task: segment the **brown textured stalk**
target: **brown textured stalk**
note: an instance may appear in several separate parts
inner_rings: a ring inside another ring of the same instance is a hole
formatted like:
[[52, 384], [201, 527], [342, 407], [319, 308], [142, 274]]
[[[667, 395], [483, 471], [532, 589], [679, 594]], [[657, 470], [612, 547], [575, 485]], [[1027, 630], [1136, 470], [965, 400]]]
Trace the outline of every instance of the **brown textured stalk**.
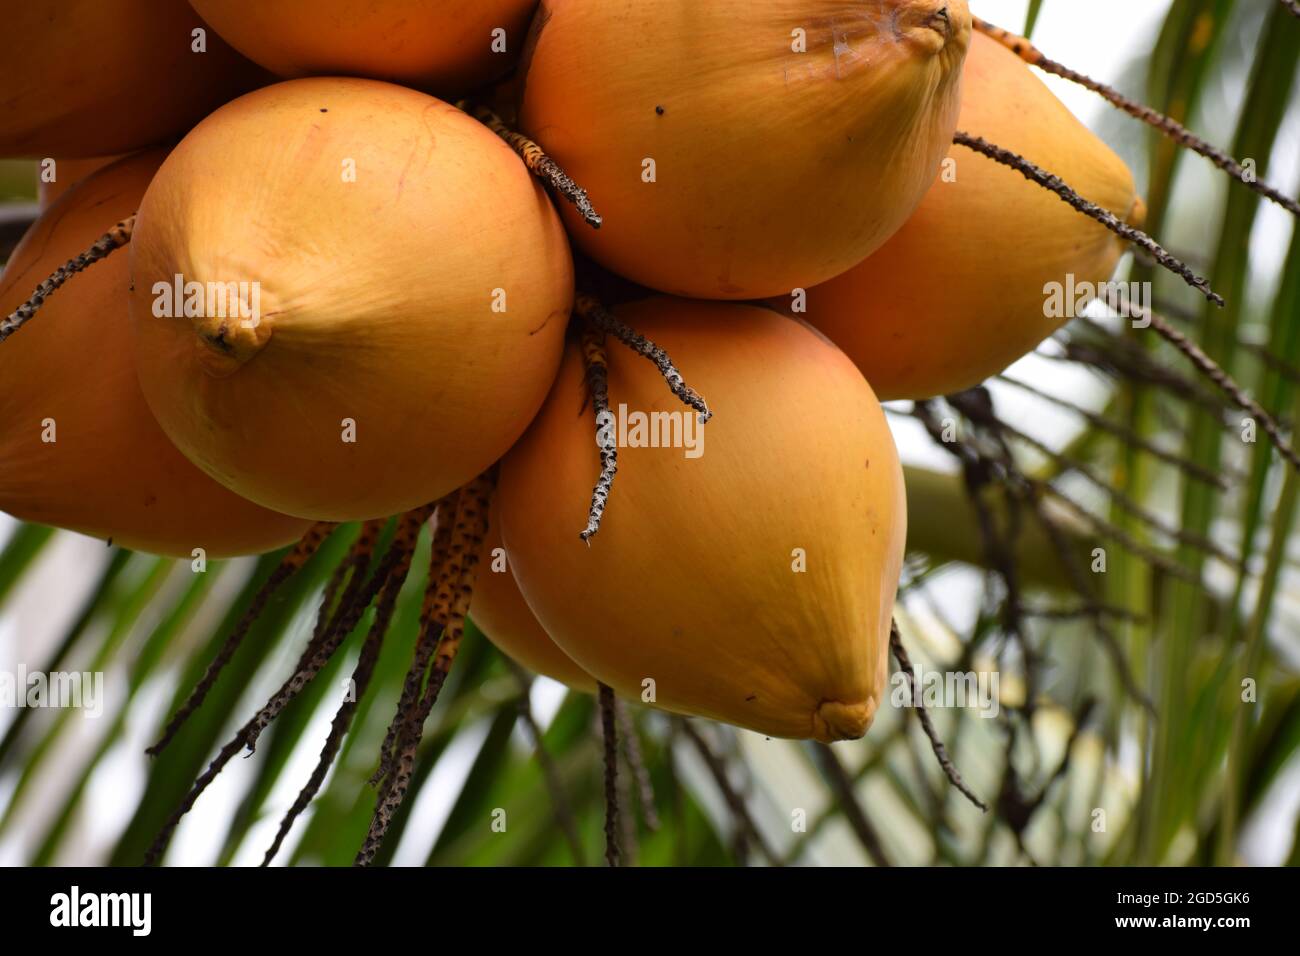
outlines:
[[700, 414], [702, 422], [706, 422], [713, 416], [703, 397], [687, 384], [667, 353], [654, 343], [619, 320], [592, 295], [579, 293], [575, 301], [574, 310], [577, 315], [603, 332], [612, 335], [629, 348], [651, 361], [657, 366], [673, 394]]
[[[1226, 152], [1197, 136], [1175, 120], [1145, 105], [1128, 98], [1113, 88], [1047, 57], [1026, 39], [978, 18], [973, 19], [976, 28], [1008, 49], [1025, 62], [1083, 87], [1101, 96], [1122, 111], [1157, 130], [1176, 143], [1195, 152], [1209, 160], [1218, 168], [1244, 185], [1295, 215], [1300, 215], [1300, 203], [1271, 186], [1255, 179]], [[1297, 0], [1281, 0], [1294, 11]]]
[[1194, 405], [1222, 421], [1226, 406], [1219, 394], [1208, 388], [1202, 387], [1201, 383], [1157, 364], [1148, 358], [1140, 358], [1123, 347], [1119, 349], [1110, 348], [1111, 342], [1101, 345], [1070, 339], [1053, 338], [1052, 342], [1062, 349], [1059, 353], [1039, 349], [1032, 353], [1050, 361], [1087, 366], [1112, 379], [1123, 379], [1154, 386], [1182, 402]]
[[[917, 701], [915, 708], [922, 727], [931, 744], [932, 749], [945, 775], [952, 785], [980, 810], [987, 812], [988, 808], [965, 783], [961, 775], [953, 763], [923, 704]], [[912, 664], [902, 643], [901, 638], [896, 622], [891, 622], [890, 643], [891, 650], [900, 668], [906, 675], [909, 689], [915, 699], [915, 674]]]
[[324, 590], [313, 633], [294, 670], [304, 667], [327, 637], [338, 613], [352, 604], [366, 583], [366, 571], [381, 533], [388, 519], [373, 519], [361, 523], [357, 536], [352, 543], [346, 556], [332, 574]]
[[187, 720], [200, 707], [222, 671], [236, 652], [252, 626], [260, 616], [271, 596], [313, 556], [337, 525], [332, 522], [318, 522], [309, 529], [289, 553], [284, 557], [255, 594], [248, 608], [237, 623], [198, 683], [185, 701], [168, 722], [159, 740], [146, 750], [147, 755], [156, 756], [167, 747]]
[[[402, 515], [391, 544], [372, 577], [353, 603], [339, 609], [330, 625], [327, 637], [307, 662], [301, 665], [256, 714], [234, 736], [221, 750], [195, 782], [181, 803], [165, 823], [146, 852], [144, 865], [154, 865], [159, 862], [179, 822], [234, 756], [244, 749], [253, 750], [259, 735], [265, 728], [325, 666], [346, 637], [360, 620], [366, 608], [397, 574], [404, 578], [420, 527], [431, 509], [432, 504]], [[375, 619], [391, 617], [391, 608], [386, 612], [381, 608]]]
[[1207, 280], [1197, 275], [1184, 263], [1169, 253], [1150, 236], [1121, 220], [1112, 213], [1082, 197], [1061, 179], [1011, 151], [989, 143], [984, 139], [959, 130], [954, 134], [954, 142], [1015, 170], [1030, 181], [1055, 194], [1073, 208], [1095, 220], [1123, 239], [1145, 250], [1164, 268], [1183, 279], [1188, 285], [1202, 293], [1208, 300], [1221, 307], [1225, 304], [1221, 296], [1213, 291]]
[[827, 779], [838, 803], [838, 807], [874, 865], [881, 867], [891, 866], [878, 832], [871, 823], [855, 791], [853, 780], [831, 746], [819, 743], [814, 745], [813, 754]]
[[1300, 456], [1283, 437], [1277, 421], [1242, 388], [1231, 376], [1184, 334], [1175, 328], [1164, 318], [1146, 309], [1140, 309], [1142, 316], [1150, 322], [1150, 327], [1179, 351], [1232, 402], [1256, 419], [1279, 453], [1294, 468], [1300, 471]]
[[29, 298], [0, 323], [0, 343], [2, 343], [35, 315], [47, 298], [60, 288], [69, 278], [108, 256], [116, 250], [130, 242], [136, 219], [134, 214], [117, 224], [100, 238], [86, 251], [67, 261], [39, 285]]
[[[261, 733], [323, 668], [360, 619], [367, 606], [379, 596], [375, 620], [391, 614], [400, 585], [408, 573], [412, 556], [421, 527], [435, 507], [431, 504], [406, 512], [400, 519], [389, 549], [361, 601], [349, 608], [337, 625], [332, 625], [328, 638], [303, 668], [292, 675], [251, 722], [246, 744], [249, 750], [254, 750]], [[395, 587], [388, 587], [395, 579], [400, 583]]]
[[1122, 547], [1167, 575], [1192, 584], [1201, 584], [1199, 576], [1162, 553], [1146, 545], [1118, 526], [1095, 514], [1063, 492], [1048, 483], [1029, 476], [1021, 476], [1034, 494], [1050, 496], [1078, 518], [1090, 526], [1095, 534], [1114, 541]]
[[660, 825], [652, 780], [644, 761], [635, 724], [629, 711], [623, 701], [616, 699], [615, 705], [624, 756], [633, 779], [637, 785], [638, 800], [643, 820], [647, 829], [652, 832], [657, 831]]
[[332, 721], [330, 731], [311, 776], [283, 817], [274, 840], [266, 852], [261, 865], [268, 866], [275, 857], [299, 815], [308, 807], [323, 783], [340, 749], [362, 697], [368, 688], [381, 652], [387, 629], [387, 620], [381, 625], [378, 617], [363, 645], [351, 678], [351, 691], [339, 707]]
[[1293, 383], [1300, 383], [1300, 369], [1271, 353], [1266, 345], [1250, 342], [1240, 342], [1238, 346], [1248, 353], [1257, 357], [1263, 364], [1283, 378]]
[[530, 677], [519, 664], [503, 653], [502, 659], [520, 687], [518, 707], [519, 714], [532, 740], [537, 758], [543, 777], [551, 796], [555, 818], [570, 848], [574, 864], [580, 867], [586, 866], [586, 856], [579, 833], [577, 821], [566, 793], [561, 775], [552, 756], [546, 746], [543, 732], [532, 711], [529, 694], [532, 682]]
[[694, 748], [704, 762], [738, 827], [746, 832], [746, 842], [752, 844], [771, 866], [783, 866], [781, 859], [764, 836], [749, 810], [744, 797], [731, 782], [725, 760], [711, 748], [689, 719], [674, 717], [671, 724]]
[[[1004, 445], [1004, 455], [1000, 463], [1003, 481], [1009, 492], [1027, 504], [1045, 531], [1070, 584], [1085, 603], [1085, 608], [1094, 619], [1098, 638], [1114, 661], [1126, 691], [1144, 706], [1150, 708], [1150, 703], [1138, 686], [1120, 646], [1105, 624], [1103, 616], [1106, 610], [1098, 604], [1094, 590], [1079, 564], [1066, 534], [1044, 506], [1043, 497], [1050, 493], [1079, 516], [1104, 533], [1113, 530], [1117, 536], [1124, 534], [1119, 528], [1099, 527], [1103, 522], [1045, 482], [1025, 476]], [[939, 424], [932, 410], [926, 408], [926, 403], [919, 403], [915, 414], [939, 442], [943, 436], [937, 429]], [[969, 459], [982, 457], [976, 448], [964, 449], [964, 443], [944, 443], [943, 447], [962, 461], [965, 470]], [[1002, 425], [990, 405], [982, 410], [978, 402], [965, 402], [977, 416], [979, 423], [995, 422], [994, 429]], [[1188, 572], [1157, 554], [1138, 551], [1152, 563], [1191, 578]], [[1121, 542], [1137, 551], [1142, 545], [1131, 538]], [[1037, 614], [1032, 610], [1017, 606], [1017, 611], [1021, 616]]]
[[601, 466], [599, 477], [593, 489], [586, 528], [580, 534], [580, 538], [590, 544], [590, 540], [598, 531], [617, 472], [618, 460], [616, 440], [611, 424], [608, 390], [608, 369], [604, 343], [604, 333], [588, 322], [583, 331], [582, 348], [587, 383], [597, 426], [596, 430]]
[[415, 653], [405, 678], [396, 713], [387, 730], [381, 747], [379, 764], [369, 783], [377, 787], [388, 775], [395, 759], [394, 747], [407, 715], [417, 704], [428, 665], [434, 654], [447, 620], [437, 613], [439, 592], [449, 586], [448, 559], [460, 493], [459, 488], [439, 501], [435, 508], [435, 524], [431, 543], [429, 576], [421, 608]]
[[598, 684], [603, 745], [605, 813], [604, 832], [606, 844], [605, 859], [608, 867], [618, 867], [620, 856], [618, 834], [619, 801], [617, 783], [618, 751], [615, 700], [612, 689], [603, 683]]
[[[1020, 525], [1017, 503], [1008, 485], [1006, 489], [1005, 534], [999, 527], [991, 506], [984, 498], [983, 489], [999, 477], [1005, 486], [1014, 466], [1009, 450], [1002, 448], [1002, 461], [987, 456], [975, 441], [947, 441], [933, 401], [914, 402], [913, 413], [936, 443], [960, 462], [964, 487], [977, 519], [987, 567], [993, 569], [1003, 581], [1006, 593], [1003, 603], [1002, 627], [1016, 642], [1025, 658], [1027, 680], [1032, 682], [1034, 670], [1030, 665], [1037, 659], [1037, 653], [1025, 634], [1020, 612], [1021, 596], [1020, 567], [1014, 556], [1014, 548]], [[990, 406], [988, 414], [992, 415], [991, 398], [985, 389], [973, 389], [980, 401]], [[1032, 707], [1036, 698], [1033, 693], [1027, 693], [1027, 706]], [[1001, 436], [993, 435], [997, 441], [1001, 443]]]
[[447, 587], [439, 587], [435, 599], [434, 620], [447, 620], [433, 658], [427, 683], [417, 705], [406, 714], [393, 748], [395, 758], [382, 782], [370, 828], [354, 862], [358, 866], [370, 866], [382, 844], [394, 817], [407, 795], [425, 722], [434, 705], [455, 661], [464, 634], [465, 622], [472, 596], [481, 546], [487, 531], [489, 506], [495, 483], [495, 471], [489, 470], [469, 483], [460, 491], [448, 553]]
[[[1091, 580], [1082, 567], [1064, 532], [1043, 506], [1041, 495], [1032, 495], [1031, 501], [1035, 514], [1056, 551], [1058, 561], [1065, 571], [1073, 587], [1085, 603], [1084, 609], [1093, 620], [1095, 635], [1112, 661], [1124, 690], [1153, 717], [1157, 714], [1154, 704], [1141, 688], [1134, 674], [1120, 642], [1105, 620], [1107, 613], [1114, 617], [1116, 609], [1107, 608], [1099, 602]], [[1137, 616], [1130, 613], [1130, 619]]]
[[593, 207], [586, 190], [582, 188], [548, 155], [534, 142], [523, 134], [511, 129], [491, 110], [485, 106], [461, 99], [456, 105], [462, 110], [472, 115], [508, 144], [521, 158], [530, 172], [537, 178], [550, 185], [552, 189], [570, 203], [588, 225], [598, 230], [602, 224], [602, 218]]
[[1049, 403], [1077, 414], [1094, 427], [1115, 436], [1120, 441], [1178, 469], [1190, 477], [1203, 483], [1213, 485], [1225, 491], [1231, 486], [1228, 478], [1155, 444], [1127, 426], [1004, 373], [997, 376], [999, 380]]
[[1072, 471], [1106, 495], [1117, 507], [1168, 538], [1205, 552], [1235, 569], [1243, 567], [1241, 561], [1211, 540], [1201, 535], [1191, 533], [1170, 524], [1101, 477], [1087, 464], [1069, 457], [1030, 435], [993, 415], [981, 414], [977, 404], [963, 401], [963, 395], [954, 395], [947, 398], [950, 404], [968, 417], [990, 428], [1003, 433], [1031, 447], [1065, 470]]

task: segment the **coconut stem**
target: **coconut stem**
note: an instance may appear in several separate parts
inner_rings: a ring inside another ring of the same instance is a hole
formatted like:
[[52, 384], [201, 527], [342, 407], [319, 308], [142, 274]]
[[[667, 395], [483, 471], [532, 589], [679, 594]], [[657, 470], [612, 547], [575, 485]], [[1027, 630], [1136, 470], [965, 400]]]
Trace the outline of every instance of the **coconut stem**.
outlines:
[[589, 546], [591, 538], [598, 532], [618, 466], [616, 439], [608, 425], [610, 412], [608, 393], [608, 370], [604, 344], [604, 334], [591, 324], [587, 324], [583, 332], [582, 347], [588, 388], [596, 421], [601, 470], [592, 494], [587, 526], [579, 535]]
[[334, 571], [325, 587], [312, 636], [295, 667], [295, 671], [306, 665], [328, 635], [337, 614], [341, 609], [349, 607], [357, 598], [366, 581], [365, 574], [379, 538], [388, 519], [372, 519], [362, 523], [357, 535], [344, 559]]
[[426, 672], [447, 622], [439, 612], [439, 591], [448, 586], [448, 558], [460, 492], [458, 488], [440, 500], [435, 507], [435, 522], [431, 545], [429, 577], [422, 603], [415, 653], [404, 682], [396, 713], [387, 730], [381, 749], [380, 763], [369, 781], [372, 786], [379, 786], [391, 772], [395, 758], [394, 747], [407, 716], [417, 704]]
[[29, 299], [8, 315], [0, 325], [0, 344], [31, 319], [44, 303], [46, 299], [61, 287], [69, 278], [108, 256], [129, 242], [133, 232], [136, 218], [134, 214], [117, 224], [100, 238], [87, 250], [68, 260], [38, 286]]
[[390, 547], [360, 600], [345, 611], [337, 624], [331, 625], [330, 633], [306, 665], [293, 674], [251, 721], [246, 743], [249, 750], [255, 750], [256, 743], [262, 732], [322, 669], [359, 621], [366, 608], [378, 597], [374, 623], [386, 625], [393, 612], [398, 592], [409, 571], [411, 559], [421, 527], [432, 511], [433, 505], [426, 505], [406, 513], [400, 519]]
[[[952, 761], [923, 704], [918, 701], [915, 708], [922, 727], [930, 743], [936, 758], [949, 782], [973, 804], [981, 810], [987, 812], [988, 806], [978, 798], [966, 784]], [[902, 643], [900, 633], [896, 622], [891, 622], [890, 641], [891, 651], [901, 670], [905, 673], [909, 687], [915, 699], [915, 673], [909, 657]]]
[[1020, 173], [1027, 179], [1054, 193], [1073, 208], [1095, 220], [1120, 237], [1146, 250], [1164, 268], [1183, 279], [1187, 284], [1201, 292], [1208, 300], [1221, 307], [1225, 304], [1221, 296], [1214, 292], [1206, 279], [1199, 276], [1180, 260], [1168, 252], [1147, 234], [1125, 223], [1112, 213], [1082, 197], [1059, 178], [1013, 152], [989, 143], [982, 138], [958, 130], [954, 136], [954, 141]]
[[1142, 542], [1119, 526], [1095, 514], [1066, 494], [1048, 483], [1028, 476], [1021, 476], [1033, 493], [1051, 497], [1091, 528], [1095, 534], [1114, 541], [1128, 551], [1167, 575], [1188, 583], [1199, 586], [1201, 581], [1198, 575], [1160, 552]]
[[[1098, 638], [1114, 663], [1124, 688], [1140, 705], [1154, 713], [1154, 706], [1141, 690], [1118, 641], [1102, 620], [1106, 616], [1133, 616], [1131, 612], [1101, 605], [1091, 582], [1081, 566], [1073, 543], [1060, 523], [1044, 506], [1043, 497], [1051, 493], [1096, 530], [1124, 535], [1121, 529], [1109, 527], [1098, 529], [1099, 520], [1049, 485], [1027, 477], [1004, 446], [1001, 458], [990, 461], [974, 442], [950, 443], [944, 441], [936, 418], [923, 402], [913, 411], [944, 449], [961, 461], [964, 469], [975, 467], [987, 471], [996, 467], [1008, 491], [1027, 504], [1047, 535], [1058, 562], [1065, 572], [1067, 582], [1084, 602], [1082, 612], [1094, 619]], [[1127, 546], [1158, 566], [1169, 566], [1171, 575], [1189, 576], [1183, 568], [1146, 549], [1131, 538], [1126, 538]], [[1041, 611], [1018, 606], [1018, 613], [1023, 616], [1044, 616]]]
[[1282, 436], [1280, 427], [1272, 415], [1250, 396], [1230, 375], [1184, 334], [1159, 315], [1147, 309], [1141, 309], [1142, 317], [1150, 322], [1150, 327], [1179, 351], [1233, 403], [1256, 419], [1279, 453], [1294, 468], [1300, 471], [1300, 456]]
[[351, 691], [339, 707], [332, 721], [330, 731], [311, 776], [283, 817], [274, 840], [266, 852], [261, 865], [268, 866], [275, 857], [297, 818], [308, 806], [319, 790], [340, 750], [343, 740], [349, 729], [361, 698], [368, 688], [382, 649], [386, 629], [372, 628], [364, 643], [351, 679]]
[[146, 750], [147, 755], [157, 756], [167, 747], [187, 720], [200, 707], [222, 671], [232, 658], [253, 625], [260, 616], [271, 596], [311, 558], [337, 525], [331, 522], [320, 522], [312, 526], [272, 572], [253, 597], [248, 608], [237, 623], [195, 687], [186, 700], [170, 719], [158, 741]]
[[519, 714], [533, 743], [537, 760], [551, 797], [555, 818], [569, 845], [574, 865], [581, 867], [586, 867], [586, 857], [575, 817], [558, 768], [553, 757], [546, 746], [544, 734], [532, 711], [530, 702], [531, 678], [520, 665], [507, 655], [502, 654], [502, 660], [517, 682], [520, 688], [518, 707]]
[[[1267, 184], [1255, 179], [1227, 153], [1197, 136], [1173, 119], [1125, 96], [1113, 88], [1091, 78], [1047, 57], [1026, 39], [978, 18], [973, 18], [976, 28], [1015, 54], [1026, 63], [1063, 78], [1096, 93], [1124, 112], [1157, 130], [1178, 144], [1203, 156], [1228, 175], [1295, 215], [1300, 215], [1300, 203]], [[1283, 0], [1294, 13], [1297, 7], [1297, 0]]]
[[[222, 749], [196, 781], [179, 806], [164, 824], [146, 852], [144, 865], [155, 865], [159, 862], [176, 828], [201, 795], [235, 755], [246, 748], [252, 751], [261, 732], [327, 663], [346, 637], [360, 620], [366, 608], [383, 591], [374, 626], [386, 629], [394, 609], [397, 591], [409, 568], [410, 558], [421, 525], [431, 509], [431, 505], [407, 513], [400, 519], [393, 541], [372, 577], [353, 603], [339, 608], [330, 624], [325, 638], [310, 659], [300, 665], [254, 717], [247, 722]], [[395, 578], [398, 583], [394, 588], [389, 586]]]
[[1094, 427], [1114, 436], [1120, 441], [1178, 469], [1192, 478], [1225, 491], [1229, 489], [1230, 483], [1227, 478], [1158, 445], [1145, 438], [1127, 426], [1021, 380], [1003, 373], [997, 376], [998, 380], [1054, 405], [1077, 414]]
[[1123, 609], [1113, 608], [1101, 605], [1092, 582], [1081, 565], [1064, 532], [1043, 506], [1042, 496], [1031, 494], [1030, 501], [1037, 519], [1047, 535], [1072, 586], [1084, 601], [1083, 611], [1092, 619], [1096, 636], [1101, 643], [1104, 651], [1110, 657], [1125, 691], [1152, 716], [1156, 715], [1155, 705], [1140, 686], [1118, 639], [1107, 623], [1106, 617], [1127, 617], [1130, 621], [1138, 617]]
[[623, 701], [615, 699], [615, 705], [624, 756], [633, 779], [637, 785], [637, 792], [642, 818], [648, 831], [654, 832], [659, 829], [660, 823], [657, 812], [653, 784], [642, 755], [636, 726], [628, 709]]
[[618, 819], [619, 805], [617, 782], [618, 750], [615, 699], [612, 689], [604, 683], [599, 683], [598, 688], [603, 742], [605, 814], [604, 831], [606, 843], [605, 858], [608, 867], [617, 867], [619, 863]]
[[1196, 407], [1217, 418], [1222, 422], [1226, 404], [1217, 392], [1201, 386], [1199, 379], [1190, 378], [1154, 362], [1148, 357], [1133, 350], [1121, 338], [1110, 336], [1103, 346], [1069, 337], [1051, 339], [1062, 348], [1060, 353], [1038, 350], [1032, 353], [1049, 361], [1082, 365], [1113, 379], [1122, 379], [1156, 387], [1179, 401]]
[[[495, 469], [490, 469], [460, 489], [444, 567], [439, 573], [430, 626], [444, 622], [423, 693], [414, 706], [410, 706], [395, 719], [401, 726], [393, 743], [388, 771], [384, 776], [370, 828], [354, 862], [359, 866], [368, 866], [372, 863], [409, 789], [425, 721], [434, 706], [454, 663], [463, 638], [466, 618], [472, 597], [481, 547], [487, 532], [489, 507], [496, 480]], [[413, 670], [425, 659], [428, 648], [418, 645]]]
[[782, 861], [762, 833], [747, 806], [745, 798], [732, 783], [729, 774], [727, 763], [723, 756], [715, 752], [689, 719], [674, 716], [673, 725], [694, 748], [705, 764], [732, 816], [738, 829], [743, 830], [747, 839], [771, 866], [783, 866]]
[[618, 319], [600, 303], [597, 297], [580, 292], [575, 301], [574, 310], [579, 317], [592, 324], [601, 331], [612, 335], [629, 348], [654, 363], [659, 369], [673, 394], [700, 414], [702, 423], [706, 422], [713, 416], [703, 397], [687, 384], [666, 351]]
[[463, 111], [472, 115], [508, 144], [521, 158], [531, 173], [537, 178], [549, 184], [553, 190], [574, 206], [585, 222], [595, 230], [602, 226], [602, 218], [593, 207], [586, 190], [580, 187], [563, 169], [532, 140], [507, 126], [490, 108], [467, 100], [461, 100], [455, 105]]
[[1171, 525], [1100, 476], [1085, 463], [1065, 455], [1025, 432], [1003, 421], [980, 403], [969, 400], [970, 392], [947, 396], [948, 403], [972, 420], [1023, 443], [1043, 455], [1064, 470], [1074, 472], [1109, 498], [1120, 509], [1167, 537], [1211, 555], [1234, 569], [1241, 569], [1242, 562], [1204, 536], [1189, 533]]
[[822, 743], [813, 744], [813, 754], [823, 773], [838, 803], [838, 808], [874, 865], [880, 867], [892, 867], [876, 827], [871, 822], [855, 791], [855, 781], [830, 745]]

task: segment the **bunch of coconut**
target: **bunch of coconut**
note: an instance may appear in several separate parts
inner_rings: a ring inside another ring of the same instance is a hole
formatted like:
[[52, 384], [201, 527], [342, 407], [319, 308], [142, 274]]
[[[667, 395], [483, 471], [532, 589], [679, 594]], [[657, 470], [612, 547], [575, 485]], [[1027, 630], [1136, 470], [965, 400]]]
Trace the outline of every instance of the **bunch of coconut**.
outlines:
[[[1080, 125], [1013, 51], [973, 30], [966, 0], [453, 0], [416, 4], [401, 0], [121, 0], [66, 0], [52, 8], [6, 2], [2, 52], [19, 87], [0, 112], [0, 155], [35, 158], [52, 171], [49, 205], [5, 266], [0, 293], [0, 509], [158, 554], [252, 555], [300, 542], [287, 561], [295, 567], [333, 526], [363, 522], [351, 560], [374, 581], [337, 600], [328, 633], [358, 621], [357, 601], [384, 600], [424, 525], [435, 538], [426, 610], [408, 689], [414, 701], [450, 666], [466, 614], [519, 663], [565, 682], [778, 736], [833, 741], [863, 736], [884, 696], [892, 618], [907, 534], [903, 471], [880, 401], [950, 394], [998, 372], [1055, 330], [1041, 299], [1046, 282], [1107, 280], [1123, 249], [1120, 238], [993, 158], [952, 145], [959, 128], [1050, 170], [1117, 219], [1138, 225], [1142, 207], [1124, 163]], [[408, 701], [387, 742], [381, 770], [400, 799], [403, 752], [426, 712]], [[391, 558], [366, 564], [376, 526], [401, 515]]]

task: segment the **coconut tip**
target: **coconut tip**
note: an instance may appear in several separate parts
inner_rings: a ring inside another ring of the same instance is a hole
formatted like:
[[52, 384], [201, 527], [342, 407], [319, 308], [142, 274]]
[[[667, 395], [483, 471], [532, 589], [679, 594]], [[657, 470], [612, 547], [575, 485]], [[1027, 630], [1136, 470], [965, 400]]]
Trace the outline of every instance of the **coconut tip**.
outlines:
[[232, 373], [249, 361], [263, 349], [271, 337], [273, 324], [272, 319], [258, 309], [250, 311], [238, 308], [228, 309], [207, 307], [197, 314], [188, 315], [201, 362], [208, 371], [215, 375], [222, 376]]
[[932, 52], [937, 53], [944, 50], [965, 51], [970, 42], [973, 20], [966, 0], [903, 0], [900, 21], [914, 30], [931, 38]]
[[838, 741], [859, 739], [864, 736], [871, 725], [876, 709], [876, 700], [869, 695], [865, 700], [851, 703], [832, 700], [823, 700], [812, 715], [813, 737], [821, 742], [830, 743]]

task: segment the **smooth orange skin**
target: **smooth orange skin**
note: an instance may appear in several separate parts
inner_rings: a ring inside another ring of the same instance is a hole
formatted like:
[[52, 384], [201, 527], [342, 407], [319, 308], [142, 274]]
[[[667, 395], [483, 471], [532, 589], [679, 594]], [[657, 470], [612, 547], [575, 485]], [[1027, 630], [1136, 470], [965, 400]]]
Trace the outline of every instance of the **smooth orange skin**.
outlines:
[[[1044, 285], [1073, 273], [1077, 282], [1103, 282], [1111, 276], [1125, 246], [1119, 238], [1014, 171], [962, 147], [953, 146], [956, 182], [936, 181], [915, 214], [886, 245], [861, 264], [829, 282], [807, 290], [807, 320], [823, 331], [855, 360], [882, 399], [920, 399], [964, 390], [999, 372], [1053, 333], [1063, 320], [1044, 316]], [[1130, 170], [1105, 144], [1080, 123], [1020, 59], [994, 41], [978, 33], [966, 60], [960, 129], [1018, 153], [1059, 176], [1083, 196], [1140, 227], [1143, 211]], [[787, 295], [774, 303], [787, 310], [793, 301]]]
[[[707, 0], [542, 0], [524, 56], [520, 126], [588, 192], [605, 224], [594, 231], [568, 209], [563, 210], [573, 239], [593, 260], [629, 279], [663, 292], [712, 299], [745, 299], [781, 294], [837, 276], [880, 246], [905, 221], [934, 179], [956, 124], [961, 63], [972, 26], [965, 0]], [[925, 25], [946, 5], [950, 26], [947, 38]], [[794, 52], [794, 29], [806, 30], [806, 52]], [[644, 160], [655, 162], [655, 182], [643, 182]]]
[[212, 29], [206, 29], [206, 53], [192, 52], [193, 30], [207, 27], [184, 0], [0, 0], [0, 62], [5, 63], [5, 86], [0, 98], [0, 156], [43, 158], [53, 156], [76, 158], [126, 153], [179, 136], [211, 110], [266, 80], [266, 74], [223, 42]]
[[[192, 5], [233, 47], [279, 76], [352, 75], [387, 80], [441, 93], [464, 93], [503, 74], [515, 63], [537, 0], [277, 0], [268, 3], [245, 0], [191, 0]], [[505, 29], [505, 52], [492, 51], [493, 29]]]
[[55, 160], [54, 172], [56, 178], [47, 182], [38, 174], [38, 197], [39, 207], [42, 212], [48, 208], [59, 198], [78, 183], [100, 169], [117, 161], [122, 155], [111, 156], [59, 159]]
[[[268, 511], [227, 491], [188, 462], [167, 439], [154, 420], [137, 383], [129, 340], [127, 256], [120, 251], [72, 278], [44, 303], [39, 313], [0, 347], [0, 508], [20, 519], [67, 528], [137, 550], [189, 558], [196, 547], [215, 557], [264, 552], [297, 540], [310, 523]], [[157, 150], [124, 159], [81, 182], [43, 213], [17, 246], [0, 280], [0, 309], [5, 315], [28, 297], [37, 284], [68, 259], [87, 248], [114, 223], [133, 212], [165, 153]], [[54, 419], [57, 441], [42, 442], [43, 419]]]
[[[508, 553], [504, 553], [497, 512], [493, 507], [492, 519], [481, 552], [469, 616], [496, 647], [526, 668], [580, 691], [592, 693], [596, 690], [595, 680], [558, 647], [538, 622], [522, 595], [515, 580]], [[500, 561], [495, 553], [501, 548]]]
[[[883, 411], [853, 363], [809, 327], [759, 307], [658, 298], [620, 307], [618, 316], [662, 346], [714, 410], [699, 458], [687, 459], [681, 448], [620, 447], [617, 475], [600, 530], [588, 545], [579, 539], [600, 465], [592, 409], [586, 398], [583, 364], [576, 346], [570, 347], [549, 399], [530, 430], [502, 463], [498, 495], [502, 532], [521, 592], [546, 632], [583, 669], [630, 699], [643, 699], [645, 679], [653, 679], [657, 707], [717, 719], [774, 736], [828, 741], [863, 736], [884, 694], [890, 624], [905, 544], [906, 514], [902, 471]], [[608, 349], [611, 408], [651, 413], [684, 411], [651, 363], [616, 344]], [[806, 553], [806, 572], [795, 572], [796, 548]]]
[[[384, 517], [435, 500], [479, 474], [508, 450], [540, 407], [558, 366], [573, 290], [572, 263], [565, 234], [545, 192], [507, 145], [463, 112], [422, 93], [374, 80], [312, 78], [278, 83], [233, 102], [206, 119], [171, 153], [145, 195], [130, 251], [134, 342], [143, 393], [164, 430], [189, 458], [232, 490], [273, 509], [322, 521]], [[156, 317], [155, 283], [171, 284], [179, 273], [187, 282], [260, 282], [261, 322], [249, 329], [241, 319]], [[506, 311], [493, 311], [497, 288], [505, 291]], [[348, 160], [355, 161], [356, 182], [344, 181]], [[355, 423], [354, 442], [344, 441], [348, 421]]]

